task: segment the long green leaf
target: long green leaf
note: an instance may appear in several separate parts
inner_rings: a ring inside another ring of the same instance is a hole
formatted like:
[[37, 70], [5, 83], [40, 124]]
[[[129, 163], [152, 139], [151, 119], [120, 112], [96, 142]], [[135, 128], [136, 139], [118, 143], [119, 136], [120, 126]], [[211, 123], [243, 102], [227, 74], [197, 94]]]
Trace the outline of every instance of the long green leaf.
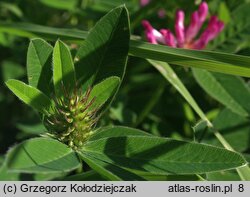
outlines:
[[250, 57], [246, 56], [233, 55], [225, 53], [214, 52], [208, 51], [199, 51], [173, 48], [161, 45], [155, 45], [147, 43], [136, 41], [130, 41], [130, 54], [134, 56], [144, 58], [166, 62], [170, 64], [184, 66], [189, 66], [195, 68], [202, 68], [207, 70], [212, 71], [229, 74], [250, 77]]
[[112, 76], [116, 76], [122, 79], [123, 77], [126, 65], [129, 46], [129, 42], [130, 32], [128, 14], [127, 9], [123, 6], [121, 6], [112, 10], [96, 23], [95, 27], [90, 31], [84, 43], [80, 48], [77, 53], [75, 58], [76, 64], [76, 69], [77, 79], [85, 81], [92, 80], [98, 82]]
[[36, 173], [68, 172], [73, 170], [79, 167], [80, 163], [74, 151], [65, 145], [61, 143], [56, 140], [48, 138], [33, 138], [33, 139], [25, 141], [18, 145], [12, 148], [7, 154], [7, 165], [8, 169], [15, 172]]
[[23, 37], [33, 38], [40, 37], [42, 38], [56, 41], [59, 38], [65, 40], [69, 40], [74, 41], [78, 40], [86, 39], [88, 32], [79, 30], [74, 30], [62, 28], [57, 28], [39, 25], [27, 23], [10, 23], [0, 22], [0, 32], [5, 32], [11, 34], [12, 34]]
[[25, 103], [30, 106], [36, 110], [40, 111], [38, 112], [46, 113], [50, 110], [53, 105], [53, 104], [49, 98], [47, 96], [37, 89], [22, 82], [17, 80], [15, 80], [11, 79], [13, 80], [8, 80], [6, 83], [7, 87], [21, 100]]
[[29, 84], [30, 85], [40, 90], [49, 96], [50, 94], [50, 87], [49, 89], [51, 79], [52, 77], [52, 59], [51, 54], [52, 56], [53, 47], [45, 41], [41, 39], [37, 38], [38, 39], [32, 39], [30, 42], [27, 55], [27, 72]]
[[[133, 56], [160, 61], [166, 62], [174, 65], [187, 66], [206, 69], [212, 71], [241, 76], [250, 77], [250, 58], [246, 56], [234, 55], [225, 53], [206, 51], [197, 51], [182, 49], [172, 48], [165, 46], [158, 45], [154, 45], [136, 40], [131, 39], [130, 44], [129, 54]], [[38, 36], [54, 40], [59, 37], [66, 40], [76, 40], [80, 41], [87, 38], [87, 32], [78, 30], [70, 30], [55, 28], [39, 26], [31, 24], [18, 24], [0, 23], [0, 32], [6, 32], [17, 35], [21, 36], [30, 37], [36, 37]]]
[[88, 142], [82, 149], [81, 154], [86, 157], [89, 155], [94, 158], [104, 161], [107, 163], [129, 169], [148, 172], [158, 174], [185, 174], [202, 173], [223, 170], [235, 168], [246, 164], [246, 162], [242, 156], [237, 153], [223, 149], [202, 144], [180, 141], [152, 136], [124, 136], [125, 134], [115, 137], [107, 137]]
[[195, 77], [196, 80], [205, 91], [214, 98], [223, 104], [236, 113], [242, 116], [250, 116], [250, 102], [249, 104], [250, 96], [250, 90], [248, 86], [246, 85], [242, 79], [234, 76], [230, 76], [222, 74], [209, 72], [205, 70], [199, 69], [193, 69], [193, 73]]
[[60, 40], [56, 42], [53, 53], [53, 80], [56, 94], [60, 97], [63, 93], [63, 88], [70, 92], [76, 85], [75, 71], [73, 62], [71, 54], [69, 48]]

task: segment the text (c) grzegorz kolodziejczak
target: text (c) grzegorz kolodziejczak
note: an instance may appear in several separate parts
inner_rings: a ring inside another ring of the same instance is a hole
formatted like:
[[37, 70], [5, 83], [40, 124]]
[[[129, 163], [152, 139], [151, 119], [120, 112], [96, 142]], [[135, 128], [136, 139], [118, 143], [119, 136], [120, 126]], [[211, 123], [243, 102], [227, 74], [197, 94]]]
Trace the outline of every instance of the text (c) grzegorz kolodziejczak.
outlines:
[[111, 194], [116, 193], [135, 193], [137, 192], [136, 187], [136, 185], [132, 184], [128, 185], [124, 185], [104, 184], [97, 184], [97, 183], [92, 185], [86, 184], [80, 184], [74, 183], [76, 184], [71, 184], [68, 186], [41, 186], [31, 185], [33, 186], [26, 184], [22, 184], [20, 187], [21, 192], [26, 193], [24, 192], [32, 193], [36, 193], [36, 192], [49, 194], [52, 193], [64, 193], [68, 192], [73, 193], [100, 193], [107, 193]]

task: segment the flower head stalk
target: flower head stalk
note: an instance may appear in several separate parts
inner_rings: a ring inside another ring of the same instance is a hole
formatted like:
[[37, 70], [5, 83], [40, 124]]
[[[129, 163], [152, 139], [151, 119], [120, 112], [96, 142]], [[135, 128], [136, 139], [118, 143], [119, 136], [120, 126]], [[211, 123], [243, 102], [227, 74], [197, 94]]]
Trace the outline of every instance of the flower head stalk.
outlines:
[[180, 10], [176, 11], [175, 26], [175, 35], [168, 29], [162, 29], [159, 31], [153, 28], [151, 24], [146, 20], [142, 20], [142, 24], [145, 30], [146, 39], [153, 44], [163, 44], [172, 47], [184, 48], [191, 49], [195, 49], [199, 50], [204, 49], [211, 40], [215, 39], [218, 35], [224, 28], [224, 23], [217, 18], [217, 16], [213, 16], [210, 18], [208, 26], [200, 36], [198, 39], [197, 37], [203, 25], [206, 20], [208, 13], [208, 5], [204, 0], [200, 5], [197, 11], [192, 13], [189, 26], [185, 27], [184, 23], [185, 21], [185, 15], [184, 11]]

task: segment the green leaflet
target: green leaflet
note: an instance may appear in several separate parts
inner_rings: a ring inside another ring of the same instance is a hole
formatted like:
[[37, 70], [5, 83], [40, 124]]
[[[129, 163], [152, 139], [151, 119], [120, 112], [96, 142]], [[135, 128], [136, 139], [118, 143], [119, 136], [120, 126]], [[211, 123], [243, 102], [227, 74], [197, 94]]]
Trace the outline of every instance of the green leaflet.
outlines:
[[114, 94], [117, 90], [120, 83], [120, 78], [116, 77], [110, 77], [101, 82], [93, 87], [93, 90], [91, 91], [89, 100], [90, 100], [94, 99], [94, 103], [89, 107], [89, 110], [93, 110], [93, 109], [102, 107]]
[[239, 115], [247, 117], [250, 115], [250, 102], [249, 104], [250, 96], [250, 90], [247, 86], [242, 79], [234, 76], [223, 75], [223, 74], [209, 72], [205, 70], [197, 69], [193, 69], [193, 73], [196, 80], [205, 91], [214, 98]]
[[100, 20], [90, 32], [81, 48], [78, 51], [75, 58], [76, 63], [76, 69], [77, 79], [83, 81], [93, 80], [98, 82], [102, 80], [111, 76], [116, 76], [122, 79], [123, 77], [127, 60], [128, 48], [130, 33], [128, 16], [127, 9], [123, 6], [119, 6], [121, 7], [116, 8], [111, 11]]
[[79, 167], [80, 163], [76, 155], [72, 149], [56, 140], [48, 138], [32, 138], [34, 139], [27, 140], [19, 144], [14, 147], [8, 152], [6, 157], [7, 159], [6, 164], [8, 169], [14, 172], [39, 173], [49, 173], [66, 172], [71, 171]]
[[51, 63], [52, 65], [52, 55], [53, 47], [45, 41], [41, 39], [37, 38], [31, 40], [29, 46], [27, 56], [27, 72], [29, 84], [30, 85], [38, 89], [44, 93], [48, 96], [50, 96], [50, 83], [52, 76], [52, 71], [51, 73], [52, 68]]
[[63, 90], [65, 87], [65, 90], [69, 92], [73, 90], [76, 86], [75, 70], [71, 54], [69, 49], [64, 43], [59, 40], [58, 40], [55, 45], [53, 53], [53, 79], [55, 91], [57, 96], [60, 97], [64, 94]]
[[30, 106], [36, 110], [43, 113], [48, 113], [53, 105], [53, 104], [49, 98], [47, 96], [37, 89], [22, 82], [17, 80], [11, 79], [6, 82], [7, 87], [21, 100], [26, 104]]

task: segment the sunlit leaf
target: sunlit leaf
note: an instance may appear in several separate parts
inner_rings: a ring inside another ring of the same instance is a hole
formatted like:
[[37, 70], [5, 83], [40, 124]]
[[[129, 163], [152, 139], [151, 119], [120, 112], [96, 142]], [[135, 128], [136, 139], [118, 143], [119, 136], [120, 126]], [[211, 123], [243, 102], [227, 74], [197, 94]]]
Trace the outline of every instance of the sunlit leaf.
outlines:
[[240, 115], [245, 117], [250, 116], [250, 102], [249, 104], [250, 96], [250, 90], [249, 88], [240, 77], [230, 76], [222, 74], [209, 72], [205, 70], [197, 69], [193, 69], [193, 73], [195, 77], [195, 78], [200, 85], [207, 93], [220, 102], [236, 113]]
[[66, 172], [71, 171], [79, 167], [80, 163], [76, 155], [73, 150], [64, 144], [61, 143], [56, 140], [51, 139], [47, 138], [32, 138], [34, 139], [27, 140], [17, 145], [11, 149], [7, 154], [7, 168], [14, 172], [37, 173], [60, 172]]
[[11, 79], [6, 82], [7, 87], [21, 100], [28, 105], [37, 110], [40, 112], [46, 113], [50, 110], [53, 105], [52, 101], [44, 94], [40, 91], [39, 90], [20, 81]]

